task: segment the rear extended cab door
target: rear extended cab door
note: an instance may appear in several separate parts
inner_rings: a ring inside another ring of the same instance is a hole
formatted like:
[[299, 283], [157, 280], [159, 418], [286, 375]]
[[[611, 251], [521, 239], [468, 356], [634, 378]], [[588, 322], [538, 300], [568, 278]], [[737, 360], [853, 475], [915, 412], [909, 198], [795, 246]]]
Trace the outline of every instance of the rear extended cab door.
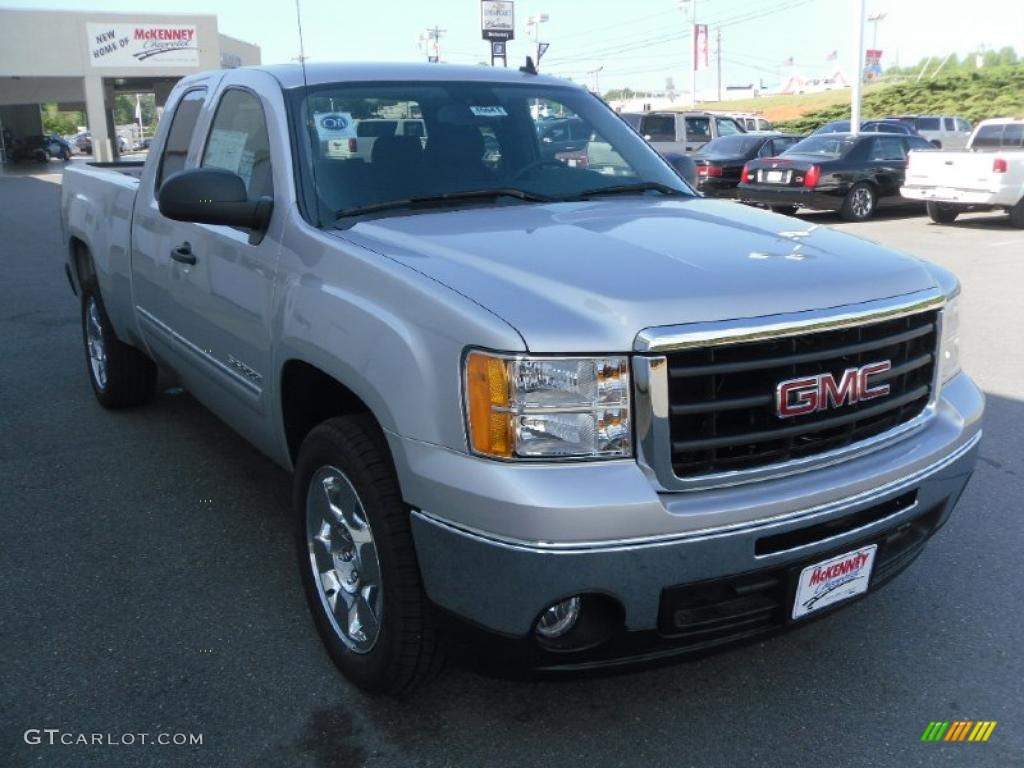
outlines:
[[[153, 351], [179, 375], [189, 390], [222, 418], [259, 446], [273, 433], [268, 421], [270, 399], [275, 388], [271, 371], [271, 328], [281, 236], [289, 206], [282, 201], [290, 193], [288, 128], [280, 86], [270, 74], [256, 70], [232, 70], [210, 85], [189, 141], [184, 169], [212, 166], [237, 172], [245, 181], [251, 199], [266, 195], [276, 200], [269, 227], [261, 239], [240, 228], [168, 221], [160, 214], [156, 201], [157, 184], [145, 184], [137, 205], [136, 263], [140, 287], [138, 313]], [[185, 251], [189, 259], [175, 258]]]

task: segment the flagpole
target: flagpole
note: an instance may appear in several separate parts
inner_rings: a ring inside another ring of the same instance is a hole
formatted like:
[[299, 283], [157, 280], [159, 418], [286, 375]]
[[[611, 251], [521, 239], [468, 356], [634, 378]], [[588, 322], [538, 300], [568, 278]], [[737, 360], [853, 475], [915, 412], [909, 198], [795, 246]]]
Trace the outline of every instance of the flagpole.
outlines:
[[141, 146], [144, 140], [144, 131], [142, 119], [142, 112], [141, 107], [140, 94], [136, 93], [136, 118], [138, 122], [139, 130], [139, 145]]
[[857, 42], [855, 51], [857, 58], [855, 69], [855, 79], [852, 85], [851, 123], [851, 131], [855, 136], [860, 132], [862, 88], [864, 69], [864, 34], [865, 12], [865, 0], [855, 0], [854, 4], [857, 13], [856, 26]]

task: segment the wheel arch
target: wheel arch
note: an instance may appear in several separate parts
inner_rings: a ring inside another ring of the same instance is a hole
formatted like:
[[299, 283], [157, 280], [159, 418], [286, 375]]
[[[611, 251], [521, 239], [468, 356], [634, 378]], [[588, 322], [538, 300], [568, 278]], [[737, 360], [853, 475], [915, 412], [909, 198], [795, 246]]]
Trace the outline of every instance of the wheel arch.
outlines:
[[278, 384], [279, 388], [280, 418], [288, 456], [294, 467], [302, 442], [312, 429], [327, 420], [339, 416], [355, 414], [366, 414], [372, 417], [379, 428], [384, 429], [381, 417], [362, 396], [336, 376], [318, 365], [299, 357], [289, 357], [281, 367]]

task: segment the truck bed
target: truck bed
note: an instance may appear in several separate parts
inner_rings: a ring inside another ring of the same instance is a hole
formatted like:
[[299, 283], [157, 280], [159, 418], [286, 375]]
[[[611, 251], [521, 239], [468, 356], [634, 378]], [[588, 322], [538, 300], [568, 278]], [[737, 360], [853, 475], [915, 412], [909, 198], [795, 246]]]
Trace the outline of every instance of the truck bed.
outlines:
[[77, 240], [89, 245], [95, 270], [95, 276], [105, 300], [106, 311], [119, 337], [128, 340], [136, 338], [129, 283], [131, 246], [131, 225], [134, 203], [143, 167], [139, 162], [73, 164], [65, 169], [61, 189], [61, 217], [64, 235], [73, 244]]

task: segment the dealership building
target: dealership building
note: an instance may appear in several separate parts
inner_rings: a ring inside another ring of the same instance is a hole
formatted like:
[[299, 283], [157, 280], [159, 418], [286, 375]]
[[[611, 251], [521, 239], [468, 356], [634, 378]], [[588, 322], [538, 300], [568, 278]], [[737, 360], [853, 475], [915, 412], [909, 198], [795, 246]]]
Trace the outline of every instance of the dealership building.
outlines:
[[112, 160], [116, 151], [113, 105], [117, 94], [154, 93], [158, 108], [162, 107], [175, 83], [183, 76], [206, 70], [260, 64], [260, 47], [221, 34], [215, 15], [185, 15], [67, 11], [32, 11], [0, 9], [0, 122], [7, 136], [24, 137], [43, 134], [39, 104], [57, 101], [60, 110], [80, 110], [86, 114], [96, 160]]

